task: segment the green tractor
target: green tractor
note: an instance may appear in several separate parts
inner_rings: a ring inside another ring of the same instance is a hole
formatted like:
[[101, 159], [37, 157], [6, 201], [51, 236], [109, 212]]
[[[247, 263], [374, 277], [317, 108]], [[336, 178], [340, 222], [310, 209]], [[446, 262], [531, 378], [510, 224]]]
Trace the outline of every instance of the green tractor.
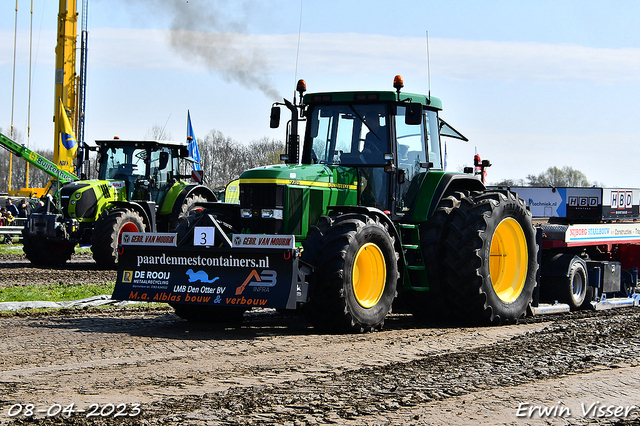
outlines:
[[183, 179], [189, 176], [180, 174], [180, 170], [186, 170], [190, 160], [187, 143], [164, 141], [135, 141], [116, 139], [96, 141], [98, 152], [98, 179], [73, 181], [59, 188], [57, 204], [50, 196], [42, 209], [31, 214], [23, 231], [24, 253], [33, 264], [51, 266], [62, 264], [69, 260], [77, 244], [90, 244], [94, 259], [100, 267], [114, 268], [118, 260], [118, 246], [123, 232], [146, 232], [167, 231], [176, 226], [180, 217], [188, 214], [197, 207], [198, 202], [215, 201], [216, 197], [208, 187], [189, 183]]
[[[204, 210], [189, 216], [176, 228], [178, 247], [126, 246], [114, 293], [115, 299], [168, 301], [179, 316], [191, 320], [214, 321], [236, 319], [246, 310], [256, 306], [298, 310], [318, 329], [335, 332], [375, 330], [381, 328], [394, 303], [405, 307], [418, 317], [442, 319], [463, 318], [467, 321], [497, 324], [514, 321], [526, 313], [536, 284], [538, 246], [530, 212], [516, 194], [505, 190], [488, 190], [480, 180], [466, 173], [444, 172], [440, 137], [467, 139], [439, 117], [442, 102], [434, 97], [402, 92], [403, 83], [399, 75], [394, 82], [395, 91], [305, 93], [304, 81], [299, 82], [300, 103], [274, 104], [271, 115], [271, 127], [279, 127], [281, 104], [293, 112], [288, 127], [287, 150], [282, 164], [244, 171], [239, 180], [239, 204], [209, 203]], [[166, 278], [161, 289], [149, 287], [135, 277], [144, 277], [161, 270]], [[305, 125], [304, 139], [300, 145], [297, 130], [302, 121]], [[199, 241], [204, 238], [215, 239], [215, 244]]]

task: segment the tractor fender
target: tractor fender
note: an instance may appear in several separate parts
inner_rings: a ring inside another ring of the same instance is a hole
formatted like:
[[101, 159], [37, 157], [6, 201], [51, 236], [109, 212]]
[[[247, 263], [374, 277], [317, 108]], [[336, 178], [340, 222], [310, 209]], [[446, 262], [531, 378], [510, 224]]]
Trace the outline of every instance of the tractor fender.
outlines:
[[124, 208], [132, 210], [140, 214], [148, 230], [152, 232], [155, 230], [155, 212], [151, 212], [151, 206], [146, 203], [140, 203], [132, 201], [116, 201], [109, 203], [108, 209], [120, 208]]
[[[217, 198], [212, 190], [205, 185], [189, 184], [179, 193], [171, 205], [170, 222], [177, 221], [181, 211], [181, 207], [185, 201], [186, 198], [191, 196], [200, 195], [208, 200], [213, 202], [217, 201]], [[165, 203], [172, 201], [165, 198]]]
[[402, 282], [403, 278], [403, 274], [404, 266], [404, 255], [401, 243], [401, 240], [396, 227], [390, 217], [381, 210], [374, 207], [360, 206], [328, 206], [327, 208], [329, 212], [342, 214], [347, 213], [358, 213], [365, 214], [371, 217], [377, 217], [380, 222], [385, 226], [393, 240], [395, 251], [401, 256], [398, 260], [398, 270], [400, 274], [399, 282]]
[[412, 216], [412, 222], [423, 222], [432, 217], [436, 211], [443, 197], [453, 191], [486, 191], [485, 185], [479, 180], [467, 174], [458, 173], [428, 172], [421, 184], [419, 191], [418, 200]]

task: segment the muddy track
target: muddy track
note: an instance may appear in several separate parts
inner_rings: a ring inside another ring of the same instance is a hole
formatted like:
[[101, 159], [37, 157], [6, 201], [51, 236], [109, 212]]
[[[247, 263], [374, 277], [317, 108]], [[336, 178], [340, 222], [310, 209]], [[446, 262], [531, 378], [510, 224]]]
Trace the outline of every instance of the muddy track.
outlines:
[[74, 254], [71, 261], [62, 268], [41, 268], [33, 267], [23, 254], [21, 249], [15, 248], [15, 254], [0, 254], [0, 287], [13, 286], [21, 286], [35, 284], [62, 284], [77, 285], [90, 283], [97, 284], [115, 282], [116, 271], [98, 269], [90, 253]]
[[[169, 309], [114, 309], [70, 311], [0, 318], [0, 423], [5, 424], [86, 424], [233, 425], [256, 424], [283, 425], [342, 424], [352, 425], [501, 424], [640, 424], [640, 308], [530, 318], [517, 325], [498, 327], [462, 327], [450, 324], [424, 324], [401, 312], [390, 315], [382, 332], [359, 335], [319, 335], [300, 318], [269, 310], [247, 313], [242, 327], [220, 328], [182, 321]], [[84, 269], [71, 266], [60, 273], [73, 277], [91, 265], [87, 261]], [[72, 404], [75, 410], [95, 410], [46, 416]], [[34, 415], [26, 416], [27, 405], [32, 403]], [[57, 280], [55, 269], [47, 280]], [[624, 415], [614, 416], [618, 407]]]

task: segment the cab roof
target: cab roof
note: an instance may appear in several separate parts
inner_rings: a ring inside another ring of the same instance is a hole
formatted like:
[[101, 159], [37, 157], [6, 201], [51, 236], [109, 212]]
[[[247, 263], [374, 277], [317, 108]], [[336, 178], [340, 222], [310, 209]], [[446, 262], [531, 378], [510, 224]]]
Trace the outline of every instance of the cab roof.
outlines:
[[101, 145], [105, 144], [110, 145], [116, 145], [135, 146], [139, 147], [148, 146], [154, 147], [158, 146], [181, 147], [187, 147], [189, 143], [183, 142], [164, 140], [134, 140], [112, 139], [107, 140], [97, 140], [95, 141], [97, 145]]
[[[304, 103], [309, 104], [354, 103], [397, 102], [397, 93], [393, 91], [350, 91], [346, 92], [325, 92], [309, 93], [304, 96]], [[410, 101], [416, 103], [420, 103], [424, 106], [438, 110], [442, 110], [442, 103], [440, 99], [432, 96], [428, 96], [412, 93], [400, 92], [400, 101]]]

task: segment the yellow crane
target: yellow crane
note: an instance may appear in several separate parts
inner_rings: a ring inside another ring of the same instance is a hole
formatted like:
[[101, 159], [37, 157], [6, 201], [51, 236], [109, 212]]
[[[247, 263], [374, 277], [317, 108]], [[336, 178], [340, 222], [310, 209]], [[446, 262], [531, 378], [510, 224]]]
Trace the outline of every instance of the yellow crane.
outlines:
[[74, 173], [73, 158], [69, 159], [65, 155], [65, 150], [60, 141], [60, 134], [66, 131], [63, 127], [64, 119], [61, 114], [65, 111], [71, 124], [75, 122], [77, 99], [77, 77], [75, 65], [76, 61], [77, 21], [78, 16], [76, 0], [60, 0], [57, 27], [56, 63], [55, 76], [54, 121], [55, 125], [54, 138], [54, 163], [61, 169]]
[[[56, 56], [55, 81], [54, 114], [53, 118], [54, 126], [54, 154], [53, 163], [60, 169], [71, 174], [75, 174], [73, 159], [63, 145], [63, 139], [60, 134], [74, 133], [77, 128], [80, 117], [77, 113], [78, 99], [78, 86], [79, 80], [76, 70], [76, 48], [78, 15], [77, 10], [77, 0], [59, 0], [59, 11], [57, 19], [57, 42], [55, 50]], [[9, 191], [10, 196], [40, 197], [47, 193], [54, 182], [54, 177], [44, 188], [22, 188], [18, 190], [11, 190], [11, 180], [9, 182]], [[29, 165], [27, 162], [26, 177], [27, 187], [29, 180]], [[70, 124], [71, 128], [65, 128], [65, 120]], [[85, 5], [83, 1], [83, 12], [85, 12]], [[10, 179], [11, 179], [11, 162], [10, 164]]]

